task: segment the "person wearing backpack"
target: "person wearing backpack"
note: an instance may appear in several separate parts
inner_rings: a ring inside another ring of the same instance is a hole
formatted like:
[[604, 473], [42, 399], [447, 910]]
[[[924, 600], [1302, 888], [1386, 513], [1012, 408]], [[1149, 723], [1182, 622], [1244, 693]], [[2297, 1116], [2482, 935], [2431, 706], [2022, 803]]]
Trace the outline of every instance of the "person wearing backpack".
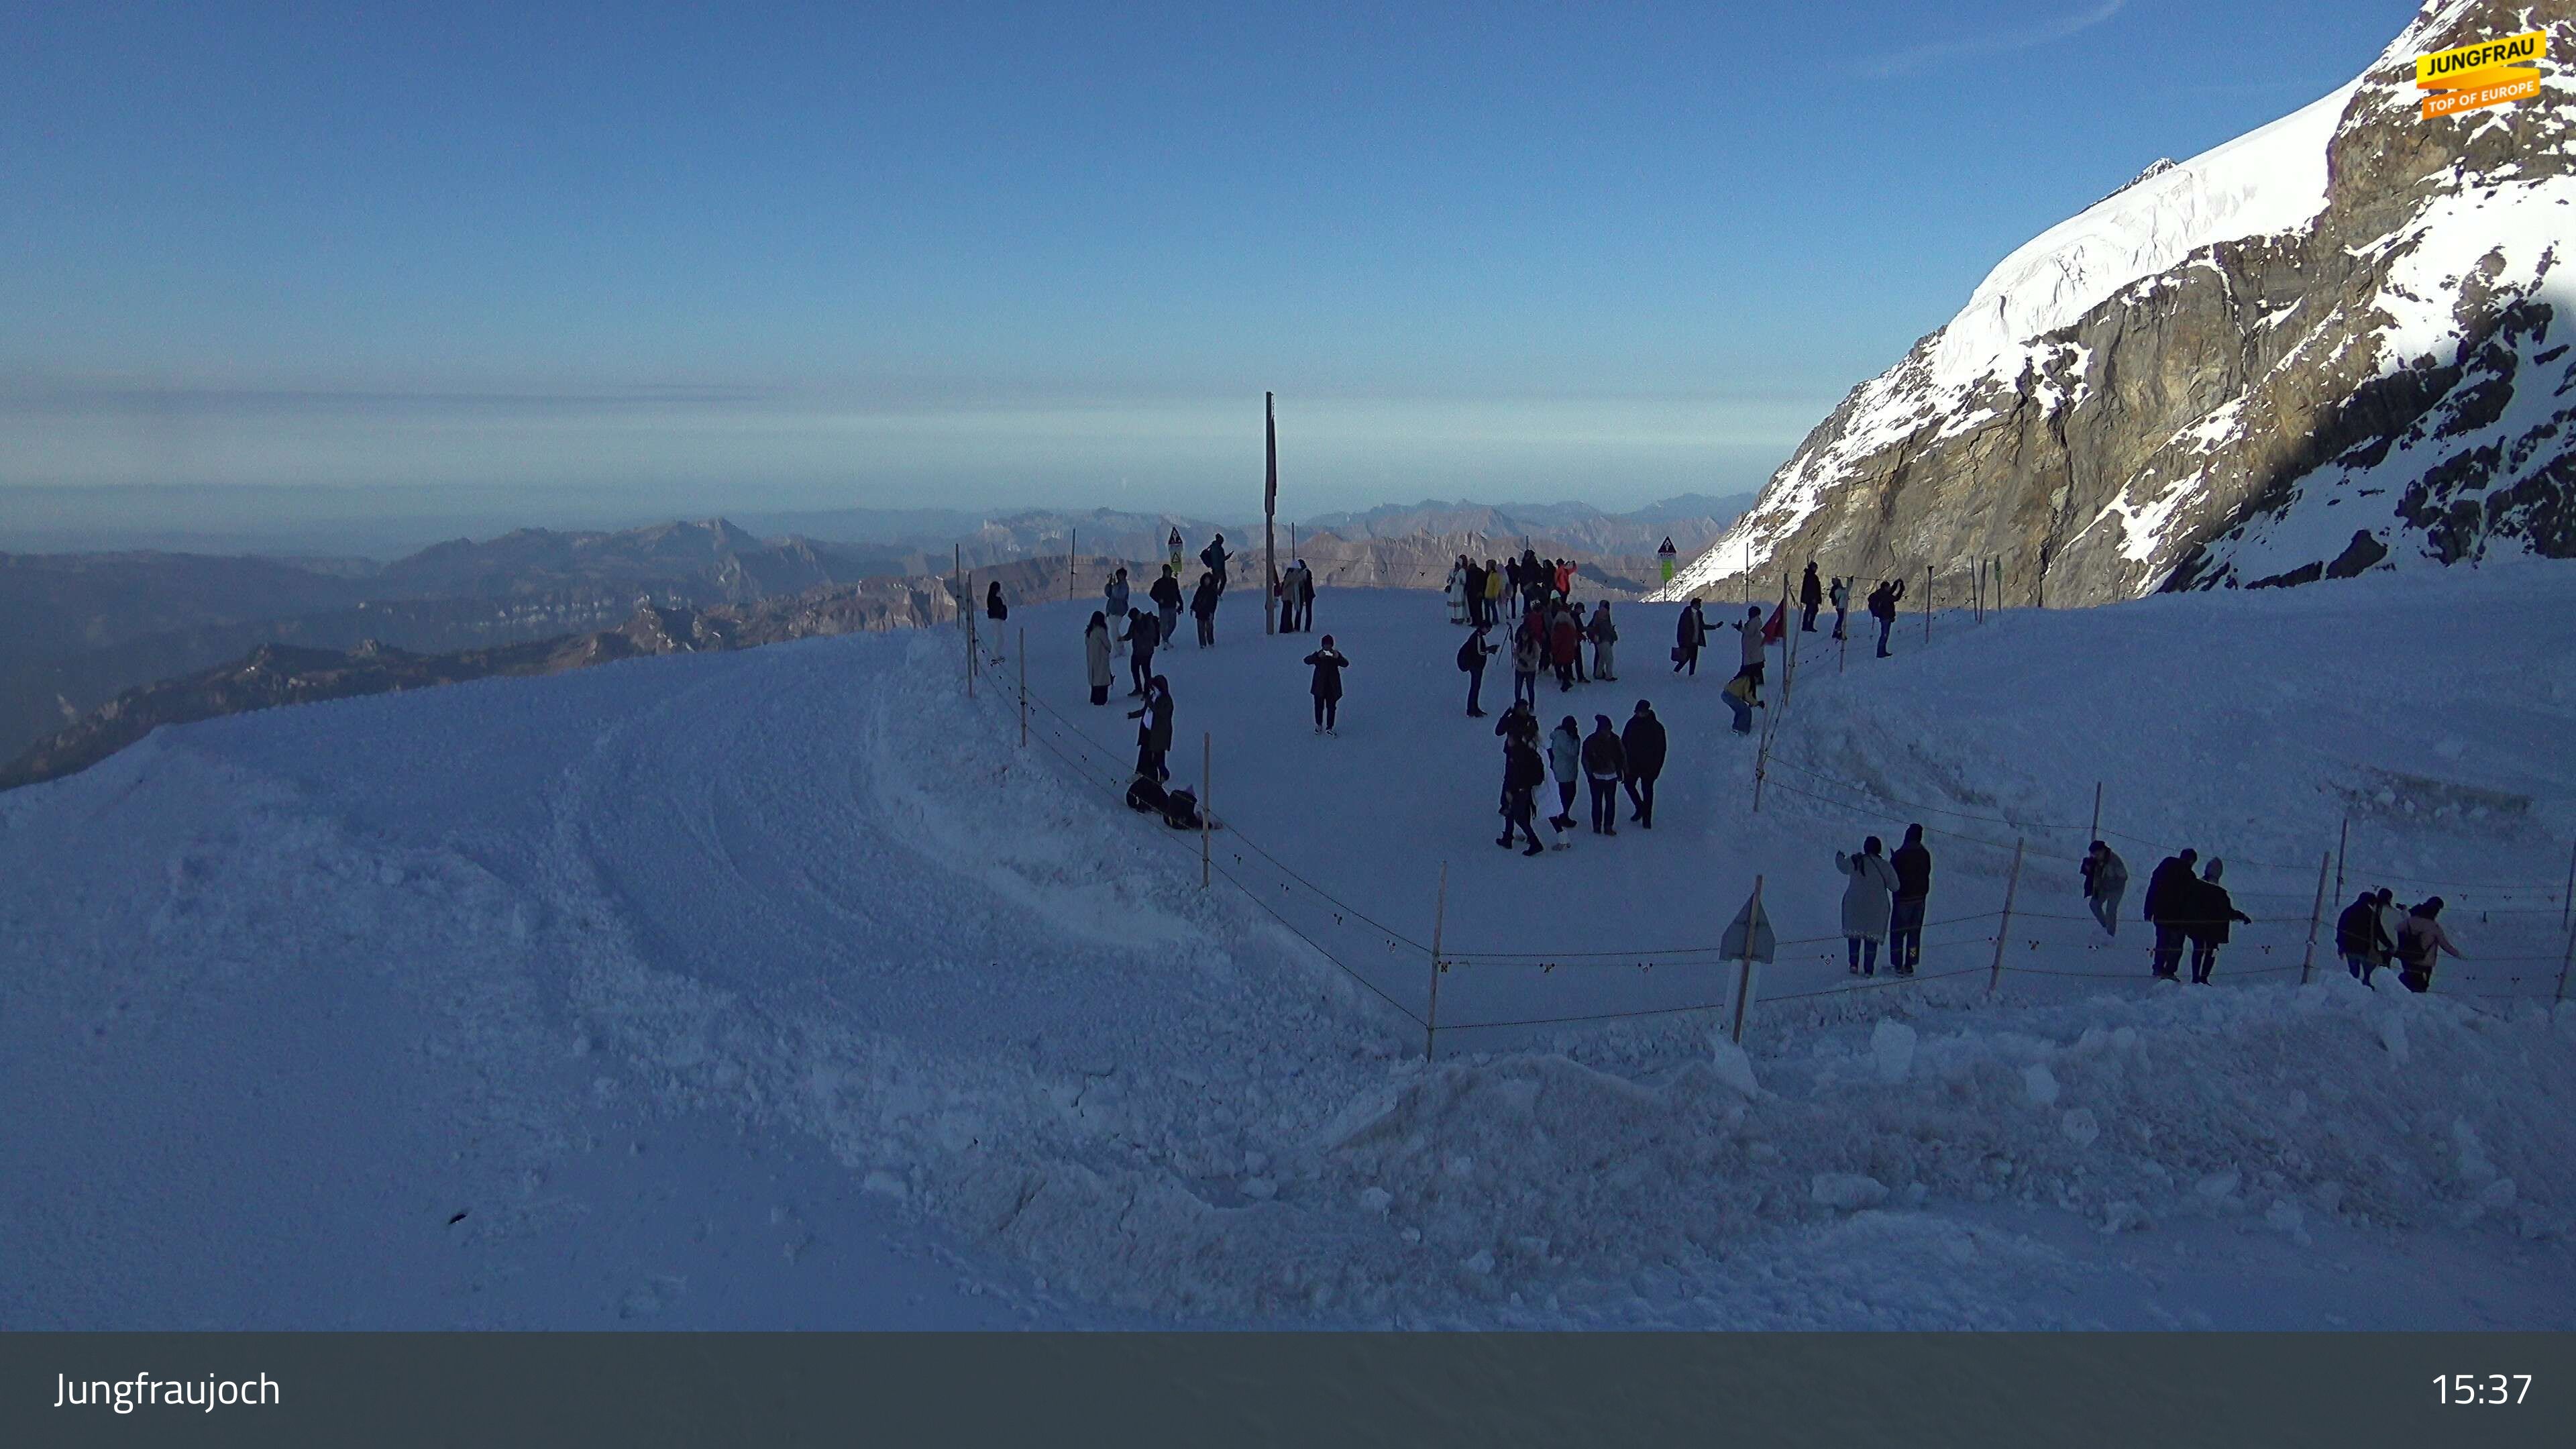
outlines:
[[1152, 661], [1160, 640], [1160, 629], [1155, 617], [1136, 607], [1128, 611], [1126, 632], [1123, 637], [1131, 646], [1130, 663], [1133, 686], [1129, 697], [1145, 697], [1152, 677]]
[[1227, 563], [1233, 555], [1224, 546], [1224, 537], [1221, 532], [1214, 535], [1210, 544], [1201, 551], [1200, 558], [1214, 584], [1215, 589], [1220, 595], [1227, 586]]
[[1470, 675], [1466, 704], [1467, 716], [1473, 718], [1486, 717], [1480, 706], [1480, 696], [1483, 677], [1488, 660], [1499, 649], [1488, 642], [1488, 629], [1481, 624], [1472, 629], [1470, 636], [1461, 646], [1457, 654], [1458, 667]]
[[1879, 947], [1891, 928], [1894, 895], [1900, 887], [1893, 865], [1881, 855], [1882, 841], [1875, 835], [1867, 837], [1858, 855], [1835, 854], [1837, 870], [1849, 878], [1841, 903], [1842, 930], [1846, 938], [1850, 974], [1874, 977]]

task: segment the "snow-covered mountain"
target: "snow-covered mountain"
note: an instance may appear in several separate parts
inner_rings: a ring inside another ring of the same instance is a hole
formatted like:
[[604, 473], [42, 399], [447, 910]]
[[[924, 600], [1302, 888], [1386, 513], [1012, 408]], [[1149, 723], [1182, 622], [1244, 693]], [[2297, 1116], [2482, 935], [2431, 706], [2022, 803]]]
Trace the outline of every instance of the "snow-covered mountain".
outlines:
[[2576, 75], [2555, 69], [2533, 101], [2436, 120], [2420, 117], [2411, 61], [2421, 53], [2538, 27], [2551, 30], [2554, 50], [2576, 45], [2576, 17], [2501, 0], [2433, 0], [2358, 80], [2278, 121], [2178, 165], [2168, 161], [2006, 257], [1953, 320], [1844, 399], [1774, 477], [1754, 509], [1678, 576], [1669, 597], [1711, 592], [1749, 569], [1764, 585], [1814, 558], [1825, 571], [1864, 577], [1958, 572], [2000, 558], [2012, 603], [2089, 604], [2165, 589], [2272, 584], [2510, 552], [2576, 556], [2576, 360], [2568, 250], [2576, 238]]

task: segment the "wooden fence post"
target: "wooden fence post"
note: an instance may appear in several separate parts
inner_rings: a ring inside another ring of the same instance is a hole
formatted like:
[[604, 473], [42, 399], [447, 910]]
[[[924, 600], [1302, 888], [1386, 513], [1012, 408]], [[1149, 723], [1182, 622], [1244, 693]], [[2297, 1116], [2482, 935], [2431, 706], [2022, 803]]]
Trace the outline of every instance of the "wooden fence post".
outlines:
[[1019, 632], [1018, 673], [1020, 744], [1024, 749], [1028, 741], [1028, 698], [1026, 682], [1026, 631], [1023, 625]]
[[1445, 969], [1441, 958], [1445, 920], [1445, 899], [1446, 861], [1440, 867], [1435, 906], [1435, 924], [1432, 943], [1430, 984], [1426, 1010], [1426, 1064], [1434, 1059], [1436, 1051], [1436, 1023], [1438, 979]]
[[1760, 904], [1765, 877], [1757, 875], [1756, 885], [1746, 915], [1746, 928], [1730, 1039], [1740, 1046], [1747, 1022], [1754, 981], [1753, 971], [1755, 943], [1762, 917]]
[[2562, 1003], [2566, 1000], [2570, 963], [2576, 961], [2576, 929], [2571, 929], [2568, 938], [2568, 943], [2562, 954], [2562, 964], [2553, 998], [2553, 1003]]
[[2009, 938], [2010, 924], [2024, 852], [2024, 840], [2017, 838], [2012, 866], [2008, 877], [2007, 890], [1999, 925], [1990, 979], [1990, 995], [1999, 994], [2003, 969], [2004, 954]]
[[2332, 860], [2331, 856], [2321, 855], [2320, 874], [2301, 970], [2301, 985], [2309, 985], [2312, 979], [2316, 941], [2319, 932]]
[[2103, 795], [2103, 783], [2097, 780], [2093, 806], [2092, 820], [2088, 836], [2088, 853], [2091, 847], [2090, 842], [2102, 839], [2099, 825]]
[[1927, 565], [1927, 584], [1925, 596], [1924, 618], [1925, 622], [1925, 641], [1928, 646], [1931, 635], [1933, 604], [1933, 596], [1936, 580], [1936, 576], [1931, 566]]
[[2334, 859], [2334, 885], [2333, 898], [2340, 901], [2345, 888], [2346, 874], [2345, 870], [2349, 831], [2349, 815], [2345, 814], [2340, 827], [2338, 844]]

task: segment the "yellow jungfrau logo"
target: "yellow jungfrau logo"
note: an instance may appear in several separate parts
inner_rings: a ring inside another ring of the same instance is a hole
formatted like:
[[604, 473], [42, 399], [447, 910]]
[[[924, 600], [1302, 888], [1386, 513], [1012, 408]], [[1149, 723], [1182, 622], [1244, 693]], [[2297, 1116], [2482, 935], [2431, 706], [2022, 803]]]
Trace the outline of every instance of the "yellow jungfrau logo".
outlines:
[[2416, 63], [2417, 86], [2425, 92], [2421, 115], [2430, 118], [2533, 98], [2539, 94], [2540, 72], [2530, 64], [2546, 57], [2547, 32], [2535, 31], [2421, 56]]

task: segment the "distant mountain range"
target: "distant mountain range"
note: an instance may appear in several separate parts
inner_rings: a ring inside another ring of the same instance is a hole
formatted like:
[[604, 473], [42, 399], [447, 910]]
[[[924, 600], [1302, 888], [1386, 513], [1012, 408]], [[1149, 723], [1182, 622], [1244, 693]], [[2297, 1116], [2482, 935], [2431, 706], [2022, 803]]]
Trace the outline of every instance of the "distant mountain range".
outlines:
[[[453, 539], [385, 564], [363, 559], [287, 560], [147, 552], [0, 556], [0, 730], [0, 754], [28, 750], [13, 778], [37, 778], [141, 727], [280, 703], [497, 674], [541, 672], [642, 650], [636, 620], [651, 616], [735, 624], [724, 647], [763, 641], [782, 628], [760, 609], [774, 604], [808, 633], [916, 626], [955, 618], [946, 575], [960, 564], [1016, 600], [1091, 595], [1120, 563], [1149, 573], [1177, 527], [1193, 571], [1199, 547], [1221, 530], [1238, 552], [1256, 553], [1259, 528], [1163, 514], [1027, 511], [989, 517], [948, 511], [851, 511], [756, 518], [815, 530], [764, 535], [722, 517], [615, 531], [518, 530], [485, 540]], [[1301, 549], [1326, 587], [1436, 587], [1457, 552], [1497, 555], [1528, 540], [1542, 554], [1575, 559], [1600, 597], [1632, 598], [1651, 585], [1653, 549], [1667, 531], [1685, 553], [1723, 527], [1737, 501], [1691, 496], [1621, 516], [1574, 504], [1527, 506], [1428, 503], [1281, 526], [1280, 550]], [[614, 634], [626, 645], [567, 644]]]

